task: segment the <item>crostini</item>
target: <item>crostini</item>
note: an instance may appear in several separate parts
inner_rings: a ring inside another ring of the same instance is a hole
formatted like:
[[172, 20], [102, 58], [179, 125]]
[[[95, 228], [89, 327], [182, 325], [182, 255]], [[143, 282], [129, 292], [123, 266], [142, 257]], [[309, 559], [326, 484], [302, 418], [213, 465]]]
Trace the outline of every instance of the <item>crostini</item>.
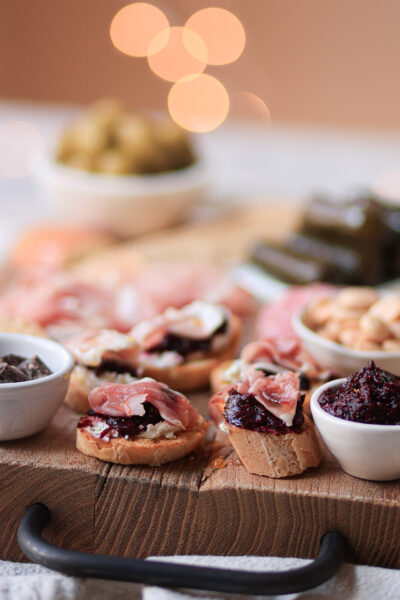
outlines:
[[89, 395], [90, 411], [78, 422], [76, 446], [83, 453], [106, 461], [123, 464], [136, 464], [156, 466], [181, 458], [196, 448], [204, 437], [208, 424], [184, 395], [171, 389], [167, 386], [150, 378], [143, 378], [128, 384], [106, 384], [92, 390]]
[[130, 334], [140, 349], [137, 364], [144, 376], [152, 377], [182, 391], [195, 390], [207, 386], [212, 369], [227, 359], [233, 357], [239, 344], [241, 333], [241, 321], [225, 307], [201, 301], [195, 301], [180, 309], [170, 308], [160, 315], [150, 320], [141, 322], [133, 328]]
[[217, 391], [226, 385], [238, 383], [242, 378], [246, 369], [251, 366], [267, 375], [277, 374], [289, 370], [297, 374], [299, 378], [300, 391], [305, 392], [304, 408], [309, 412], [309, 402], [312, 390], [317, 386], [338, 376], [329, 370], [320, 368], [312, 357], [306, 352], [297, 338], [293, 337], [267, 338], [247, 344], [242, 350], [239, 359], [224, 362], [217, 366], [210, 374], [210, 383], [213, 391]]
[[300, 379], [295, 373], [288, 371], [273, 375], [268, 375], [252, 367], [248, 367], [242, 375], [242, 380], [234, 385], [227, 385], [211, 398], [209, 404], [210, 415], [222, 431], [228, 435], [230, 442], [247, 470], [251, 473], [277, 478], [300, 474], [308, 468], [318, 466], [321, 459], [320, 449], [312, 422], [303, 413], [304, 394], [300, 392]]
[[133, 341], [128, 335], [112, 330], [90, 330], [68, 340], [64, 345], [74, 356], [76, 363], [71, 374], [69, 387], [65, 400], [76, 412], [85, 413], [89, 408], [88, 396], [91, 390], [105, 383], [130, 383], [136, 379], [138, 372], [135, 362], [137, 349]]

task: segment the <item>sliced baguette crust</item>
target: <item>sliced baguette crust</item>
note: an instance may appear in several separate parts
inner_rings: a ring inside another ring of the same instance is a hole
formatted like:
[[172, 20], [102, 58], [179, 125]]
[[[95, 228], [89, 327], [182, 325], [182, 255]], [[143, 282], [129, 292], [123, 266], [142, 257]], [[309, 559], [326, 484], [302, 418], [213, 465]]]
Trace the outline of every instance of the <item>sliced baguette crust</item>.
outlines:
[[211, 371], [210, 376], [210, 382], [211, 388], [213, 392], [217, 392], [229, 382], [225, 382], [225, 373], [228, 368], [233, 364], [233, 360], [226, 360], [218, 365]]
[[175, 439], [158, 438], [154, 439], [139, 438], [133, 441], [122, 438], [112, 438], [107, 442], [102, 439], [96, 438], [83, 429], [77, 429], [76, 448], [86, 455], [92, 456], [104, 461], [127, 465], [134, 464], [157, 466], [179, 459], [193, 451], [203, 439], [209, 424], [201, 416], [195, 430], [189, 431], [184, 431], [176, 434]]
[[90, 393], [93, 388], [107, 383], [129, 383], [136, 379], [127, 373], [125, 375], [128, 381], [119, 379], [125, 374], [120, 374], [110, 371], [103, 374], [93, 382], [92, 373], [90, 369], [82, 365], [77, 365], [71, 372], [69, 387], [64, 401], [72, 407], [77, 412], [81, 414], [86, 414], [90, 407], [88, 398]]
[[67, 393], [64, 401], [68, 404], [77, 412], [81, 414], [85, 414], [89, 410], [88, 393], [87, 389], [79, 384], [74, 375], [74, 371], [72, 371], [69, 385]]
[[150, 377], [162, 382], [170, 387], [179, 391], [190, 391], [204, 388], [208, 386], [211, 371], [216, 368], [219, 364], [234, 356], [239, 346], [242, 330], [241, 320], [236, 315], [232, 315], [231, 319], [232, 327], [232, 337], [230, 343], [222, 352], [215, 356], [203, 359], [195, 360], [179, 365], [167, 368], [161, 368], [153, 366], [144, 366], [142, 373], [142, 377]]
[[298, 475], [310, 467], [317, 467], [321, 460], [321, 453], [314, 427], [309, 418], [305, 417], [304, 429], [300, 434], [292, 433], [280, 435], [261, 433], [240, 428], [227, 424], [231, 443], [245, 467], [251, 473], [276, 478]]

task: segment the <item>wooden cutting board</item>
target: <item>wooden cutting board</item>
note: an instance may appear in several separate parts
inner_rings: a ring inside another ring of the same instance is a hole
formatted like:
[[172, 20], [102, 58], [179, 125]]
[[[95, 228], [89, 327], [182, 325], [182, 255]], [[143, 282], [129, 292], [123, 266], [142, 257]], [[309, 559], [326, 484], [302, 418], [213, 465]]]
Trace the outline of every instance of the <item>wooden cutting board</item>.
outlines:
[[[46, 503], [53, 515], [53, 521], [45, 534], [54, 543], [73, 549], [136, 557], [173, 554], [246, 554], [312, 557], [316, 555], [322, 535], [329, 530], [340, 530], [350, 542], [354, 562], [400, 568], [400, 482], [376, 483], [352, 478], [341, 471], [333, 459], [326, 454], [320, 468], [310, 470], [300, 476], [278, 480], [248, 474], [230, 447], [213, 440], [215, 429], [198, 451], [186, 458], [162, 467], [129, 467], [104, 463], [79, 453], [74, 446], [77, 414], [63, 406], [47, 430], [28, 439], [0, 444], [0, 537], [1, 559], [23, 560], [16, 539], [16, 529], [26, 507], [36, 501]], [[208, 394], [202, 393], [191, 398], [198, 409], [206, 413]]]
[[131, 273], [142, 267], [143, 263], [166, 261], [198, 261], [224, 265], [244, 260], [248, 257], [255, 242], [264, 239], [275, 241], [282, 240], [295, 229], [301, 217], [301, 213], [298, 207], [288, 204], [265, 203], [242, 206], [203, 222], [186, 224], [175, 228], [144, 235], [131, 241], [120, 243], [93, 253], [78, 261], [72, 268], [89, 280], [113, 280], [116, 272], [127, 270]]
[[[45, 535], [53, 542], [72, 549], [138, 557], [173, 554], [248, 554], [311, 557], [316, 556], [322, 535], [329, 530], [340, 530], [351, 543], [353, 560], [360, 563], [400, 568], [400, 482], [376, 483], [352, 478], [341, 471], [332, 457], [326, 453], [321, 466], [296, 477], [278, 480], [248, 474], [230, 447], [215, 439], [215, 429], [210, 427], [207, 440], [192, 456], [159, 468], [118, 466], [84, 456], [75, 449], [75, 429], [78, 417], [69, 407], [62, 407], [49, 427], [43, 432], [25, 440], [0, 443], [0, 555], [2, 559], [23, 560], [16, 539], [17, 526], [27, 506], [34, 502], [44, 502], [50, 509], [54, 518]], [[131, 269], [143, 261], [185, 259], [207, 259], [218, 263], [243, 258], [254, 241], [260, 237], [281, 238], [294, 228], [299, 213], [286, 206], [267, 205], [251, 208], [222, 222], [182, 227], [173, 232], [153, 234], [99, 253], [75, 266], [89, 279], [115, 272], [116, 266]], [[192, 396], [193, 403], [203, 414], [207, 413], [208, 393]]]

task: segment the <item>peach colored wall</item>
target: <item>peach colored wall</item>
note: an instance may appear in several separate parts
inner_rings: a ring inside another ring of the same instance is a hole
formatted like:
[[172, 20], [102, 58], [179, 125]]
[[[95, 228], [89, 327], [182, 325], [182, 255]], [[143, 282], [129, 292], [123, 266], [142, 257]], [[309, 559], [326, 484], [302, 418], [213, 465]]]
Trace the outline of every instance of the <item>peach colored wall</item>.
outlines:
[[[245, 89], [259, 94], [268, 104], [273, 120], [339, 124], [347, 126], [400, 129], [400, 0], [221, 0], [217, 2], [206, 2], [202, 0], [173, 0], [161, 2], [153, 1], [168, 14], [171, 24], [182, 24], [191, 13], [199, 8], [216, 5], [231, 9], [243, 21], [247, 35], [247, 46], [241, 58], [233, 65], [209, 69], [210, 73], [216, 73], [230, 90]], [[109, 36], [109, 25], [115, 12], [129, 2], [118, 0], [0, 0], [0, 96], [5, 97], [54, 100], [90, 101], [100, 96], [111, 95], [123, 98], [132, 105], [165, 108], [169, 86], [150, 72], [144, 59], [134, 59], [121, 54], [112, 46]]]

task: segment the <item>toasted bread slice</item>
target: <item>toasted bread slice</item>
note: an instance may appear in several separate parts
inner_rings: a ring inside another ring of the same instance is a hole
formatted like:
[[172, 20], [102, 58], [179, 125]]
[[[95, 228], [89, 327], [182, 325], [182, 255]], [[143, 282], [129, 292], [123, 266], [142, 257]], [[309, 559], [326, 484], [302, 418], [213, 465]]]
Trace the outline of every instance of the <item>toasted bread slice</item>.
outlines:
[[93, 370], [81, 365], [76, 365], [72, 371], [69, 385], [65, 401], [68, 404], [78, 413], [83, 414], [87, 412], [89, 408], [89, 404], [88, 397], [91, 390], [95, 387], [108, 383], [130, 383], [136, 379], [128, 373], [116, 373], [112, 371], [106, 371], [100, 376], [96, 375]]
[[209, 383], [210, 373], [221, 363], [234, 356], [239, 346], [242, 330], [241, 320], [233, 314], [232, 319], [232, 337], [228, 346], [217, 355], [201, 359], [192, 360], [182, 364], [167, 368], [163, 368], [152, 366], [144, 366], [142, 372], [142, 376], [153, 378], [166, 384], [173, 389], [181, 391], [189, 391], [207, 387]]
[[[210, 376], [210, 385], [213, 392], [216, 393], [231, 382], [232, 386], [236, 383], [227, 381], [225, 374], [227, 370], [231, 367], [234, 361], [228, 360], [223, 362], [218, 365], [211, 371]], [[313, 393], [323, 382], [317, 382], [312, 385], [310, 390], [304, 392], [305, 396], [303, 406], [305, 413], [311, 418], [310, 403], [311, 397]], [[221, 414], [223, 410], [223, 405], [222, 407]]]
[[226, 360], [218, 365], [211, 371], [210, 376], [210, 385], [213, 392], [217, 392], [218, 391], [230, 382], [225, 379], [225, 373], [234, 362], [231, 360]]
[[298, 475], [310, 467], [317, 467], [321, 460], [321, 452], [313, 424], [306, 416], [303, 430], [299, 433], [290, 432], [282, 435], [261, 433], [236, 427], [226, 423], [230, 441], [243, 464], [250, 473], [276, 478]]
[[68, 404], [78, 413], [83, 414], [87, 412], [89, 408], [88, 398], [88, 394], [86, 390], [72, 381], [70, 382], [67, 393], [64, 401]]
[[84, 429], [77, 429], [76, 448], [85, 454], [104, 461], [128, 465], [133, 464], [156, 466], [179, 459], [193, 451], [203, 439], [209, 424], [200, 416], [196, 429], [189, 431], [183, 431], [176, 434], [175, 438], [170, 439], [164, 438], [147, 439], [141, 438], [130, 440], [123, 438], [112, 438], [108, 441], [94, 437]]

